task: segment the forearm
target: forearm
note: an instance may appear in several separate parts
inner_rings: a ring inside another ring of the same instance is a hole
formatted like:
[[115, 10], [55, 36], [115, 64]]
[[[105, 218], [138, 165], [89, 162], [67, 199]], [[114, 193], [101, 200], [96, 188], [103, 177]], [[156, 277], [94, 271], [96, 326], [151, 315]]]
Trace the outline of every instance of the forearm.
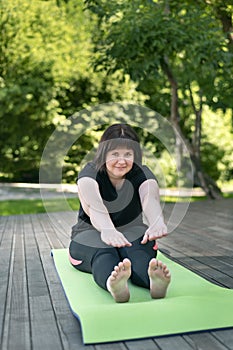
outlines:
[[104, 229], [113, 229], [114, 227], [113, 223], [99, 193], [98, 186], [96, 182], [92, 179], [86, 178], [82, 178], [78, 183], [78, 193], [80, 201], [82, 205], [83, 209], [90, 218], [92, 224], [100, 233]]
[[108, 212], [107, 212], [105, 207], [99, 207], [99, 209], [97, 210], [91, 206], [89, 208], [89, 212], [90, 220], [92, 224], [97, 230], [101, 232], [105, 229], [115, 229], [114, 225], [110, 217]]
[[100, 236], [103, 242], [109, 245], [117, 247], [131, 246], [131, 243], [127, 240], [123, 234], [116, 229], [106, 208], [100, 195], [97, 183], [93, 180], [88, 178], [83, 178], [79, 181], [78, 188], [78, 192], [79, 196], [83, 209], [90, 218], [92, 225], [100, 232]]
[[148, 222], [148, 228], [145, 233], [141, 242], [143, 244], [147, 243], [149, 239], [149, 241], [156, 240], [163, 237], [167, 235], [167, 228], [164, 222], [162, 211], [160, 204], [159, 190], [157, 182], [154, 180], [148, 180], [142, 184], [139, 190], [143, 212]]
[[164, 223], [163, 215], [162, 210], [160, 203], [160, 199], [159, 188], [157, 182], [154, 180], [147, 180], [146, 182], [142, 184], [139, 190], [139, 194], [141, 199], [141, 202], [143, 213], [147, 221], [149, 226], [156, 225], [156, 223]]
[[152, 227], [157, 225], [160, 221], [160, 223], [164, 223], [164, 220], [162, 211], [160, 203], [160, 201], [152, 195], [148, 194], [145, 199], [142, 205], [143, 212], [148, 223], [148, 226]]

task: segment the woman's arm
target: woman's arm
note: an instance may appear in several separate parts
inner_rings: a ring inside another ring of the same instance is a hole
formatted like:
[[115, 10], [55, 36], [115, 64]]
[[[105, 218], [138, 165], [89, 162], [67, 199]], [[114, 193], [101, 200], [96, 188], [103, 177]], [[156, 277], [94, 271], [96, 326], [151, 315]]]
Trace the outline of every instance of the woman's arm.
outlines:
[[150, 241], [158, 239], [163, 237], [167, 235], [167, 228], [164, 222], [162, 211], [160, 204], [159, 188], [156, 180], [149, 179], [143, 182], [139, 188], [139, 193], [142, 206], [143, 212], [148, 222], [148, 227], [143, 238], [142, 243], [145, 244], [148, 240]]
[[104, 204], [99, 191], [98, 183], [93, 179], [88, 177], [84, 177], [78, 180], [78, 193], [80, 201], [85, 212], [90, 218], [92, 225], [101, 233], [101, 237], [102, 241], [109, 245], [117, 247], [127, 246], [131, 246], [131, 244], [125, 237], [121, 232], [117, 231]]

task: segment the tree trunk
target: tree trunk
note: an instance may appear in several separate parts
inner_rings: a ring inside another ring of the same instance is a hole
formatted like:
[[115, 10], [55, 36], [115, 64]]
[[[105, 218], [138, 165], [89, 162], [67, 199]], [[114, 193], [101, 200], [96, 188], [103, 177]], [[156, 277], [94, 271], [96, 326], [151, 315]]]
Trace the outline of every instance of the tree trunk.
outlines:
[[191, 87], [189, 87], [190, 97], [192, 107], [196, 117], [195, 120], [195, 129], [193, 134], [192, 145], [192, 151], [191, 153], [192, 161], [195, 165], [196, 176], [200, 185], [204, 190], [208, 197], [214, 199], [222, 197], [221, 191], [217, 185], [210, 176], [202, 171], [201, 158], [201, 149], [202, 127], [202, 121], [203, 101], [201, 89], [199, 92], [199, 108], [197, 108], [195, 104]]
[[217, 18], [219, 18], [222, 24], [222, 29], [224, 33], [225, 33], [228, 40], [228, 46], [230, 51], [232, 52], [233, 50], [233, 31], [232, 14], [225, 8], [224, 8], [222, 4], [220, 5], [216, 5], [215, 9]]
[[[216, 17], [221, 21], [223, 33], [225, 34], [228, 40], [228, 47], [230, 52], [233, 52], [233, 26], [232, 15], [227, 9], [222, 6], [225, 6], [221, 4], [217, 4], [215, 8]], [[233, 111], [231, 111], [232, 115], [232, 128], [233, 126]]]
[[183, 152], [181, 140], [179, 136], [179, 132], [177, 136], [177, 132], [180, 119], [178, 108], [178, 86], [176, 81], [174, 78], [172, 73], [170, 69], [166, 58], [163, 58], [165, 59], [161, 61], [161, 66], [168, 79], [171, 86], [171, 111], [170, 115], [171, 123], [175, 131], [176, 138], [175, 142], [176, 142], [175, 148], [176, 156], [176, 160], [178, 171], [179, 172], [181, 172], [182, 164], [182, 158]]
[[196, 109], [193, 98], [192, 93], [190, 93], [191, 101], [196, 116], [195, 125], [195, 129], [193, 137], [193, 143], [191, 144], [185, 137], [180, 127], [180, 117], [178, 109], [178, 85], [172, 71], [169, 66], [168, 62], [166, 58], [160, 62], [162, 69], [167, 77], [169, 82], [171, 86], [171, 117], [170, 115], [171, 122], [177, 136], [176, 139], [176, 151], [178, 167], [178, 170], [181, 170], [182, 164], [182, 149], [181, 136], [184, 141], [186, 146], [190, 153], [191, 160], [195, 170], [195, 175], [197, 179], [200, 186], [204, 191], [209, 198], [213, 199], [222, 198], [221, 191], [213, 180], [206, 174], [204, 172], [201, 165], [201, 154], [200, 150], [201, 142], [201, 131], [202, 109], [202, 97], [200, 100], [200, 106], [199, 110]]

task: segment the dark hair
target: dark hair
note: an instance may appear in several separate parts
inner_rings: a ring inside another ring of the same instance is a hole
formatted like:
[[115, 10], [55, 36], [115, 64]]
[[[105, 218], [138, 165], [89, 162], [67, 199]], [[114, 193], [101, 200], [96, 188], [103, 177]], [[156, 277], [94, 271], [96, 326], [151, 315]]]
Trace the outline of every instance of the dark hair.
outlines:
[[140, 166], [142, 163], [142, 153], [139, 141], [138, 135], [130, 125], [126, 124], [113, 124], [105, 130], [100, 140], [99, 146], [98, 146], [94, 160], [97, 170], [102, 170], [100, 171], [106, 170], [106, 164], [105, 166], [107, 152], [111, 151], [111, 150], [119, 148], [123, 148], [132, 149], [134, 152], [134, 163]]

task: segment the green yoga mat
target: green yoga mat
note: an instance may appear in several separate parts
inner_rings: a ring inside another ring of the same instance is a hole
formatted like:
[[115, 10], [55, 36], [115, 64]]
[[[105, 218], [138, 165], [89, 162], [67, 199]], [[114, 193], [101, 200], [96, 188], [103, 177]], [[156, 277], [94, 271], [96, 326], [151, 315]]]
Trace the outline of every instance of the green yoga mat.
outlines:
[[54, 249], [52, 253], [57, 271], [73, 314], [80, 320], [84, 344], [109, 342], [167, 335], [222, 328], [233, 327], [233, 290], [220, 287], [209, 282], [167, 258], [160, 251], [157, 257], [168, 265], [172, 275], [172, 280], [166, 298], [157, 300], [151, 298], [148, 290], [130, 284], [131, 297], [129, 302], [121, 304], [115, 303], [110, 294], [96, 285], [91, 274], [80, 272], [74, 269], [70, 264], [68, 258], [68, 253], [66, 249]]

